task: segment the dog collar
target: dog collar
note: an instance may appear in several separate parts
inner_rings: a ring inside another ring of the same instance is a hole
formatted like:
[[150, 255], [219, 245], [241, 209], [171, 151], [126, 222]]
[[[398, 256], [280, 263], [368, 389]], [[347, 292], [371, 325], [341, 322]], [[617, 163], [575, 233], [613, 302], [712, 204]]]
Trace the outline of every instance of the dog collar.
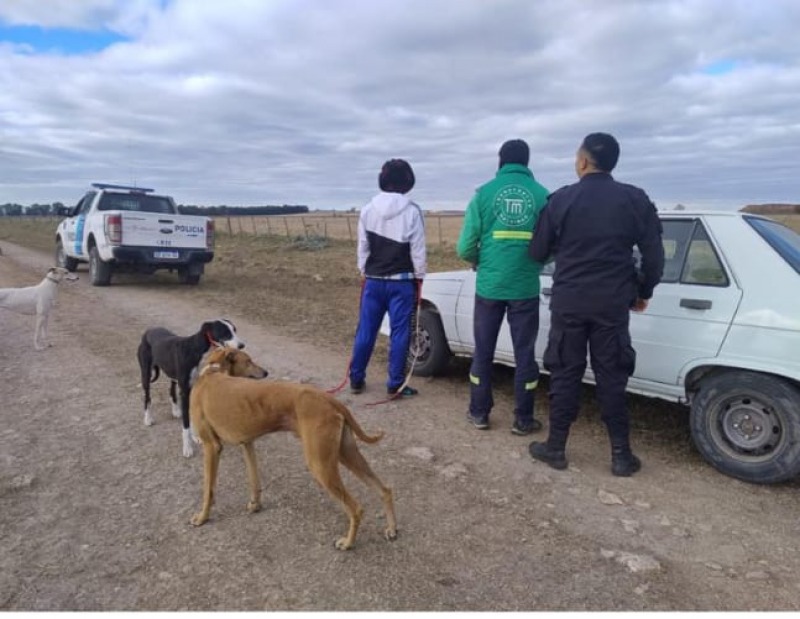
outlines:
[[205, 333], [208, 344], [214, 347], [220, 347], [223, 345], [219, 342], [214, 340], [208, 332]]

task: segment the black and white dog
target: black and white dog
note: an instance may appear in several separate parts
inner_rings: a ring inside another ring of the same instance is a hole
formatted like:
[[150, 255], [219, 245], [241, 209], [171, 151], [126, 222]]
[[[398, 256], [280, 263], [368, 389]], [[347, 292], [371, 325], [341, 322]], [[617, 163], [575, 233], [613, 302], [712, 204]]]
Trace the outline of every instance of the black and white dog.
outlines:
[[235, 326], [229, 320], [220, 319], [202, 323], [198, 332], [193, 335], [185, 337], [178, 336], [166, 328], [158, 327], [145, 330], [137, 354], [141, 372], [141, 382], [144, 393], [144, 423], [151, 426], [154, 422], [150, 409], [151, 402], [150, 384], [159, 378], [161, 370], [170, 380], [170, 395], [172, 403], [172, 416], [182, 418], [183, 430], [183, 455], [190, 458], [194, 452], [190, 427], [189, 402], [191, 386], [196, 376], [197, 369], [203, 357], [212, 346], [226, 346], [242, 349], [246, 345], [238, 338]]

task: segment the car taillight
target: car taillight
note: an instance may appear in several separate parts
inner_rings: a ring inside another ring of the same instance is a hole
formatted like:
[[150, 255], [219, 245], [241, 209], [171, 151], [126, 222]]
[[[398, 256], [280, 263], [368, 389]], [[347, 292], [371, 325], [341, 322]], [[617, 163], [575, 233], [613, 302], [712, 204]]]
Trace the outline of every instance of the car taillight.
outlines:
[[215, 241], [215, 227], [214, 220], [210, 219], [207, 221], [206, 236], [206, 245], [208, 250], [213, 250]]
[[122, 241], [122, 216], [118, 214], [114, 214], [105, 216], [105, 233], [108, 243], [114, 245], [119, 245]]

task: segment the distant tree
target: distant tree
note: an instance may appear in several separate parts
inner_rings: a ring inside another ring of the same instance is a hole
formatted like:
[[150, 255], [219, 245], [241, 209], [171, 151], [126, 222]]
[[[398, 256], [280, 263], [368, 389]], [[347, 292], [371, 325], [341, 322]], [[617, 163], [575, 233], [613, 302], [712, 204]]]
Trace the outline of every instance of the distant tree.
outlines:
[[678, 211], [682, 211], [686, 209], [686, 208], [684, 205], [679, 203], [675, 206], [674, 210]]

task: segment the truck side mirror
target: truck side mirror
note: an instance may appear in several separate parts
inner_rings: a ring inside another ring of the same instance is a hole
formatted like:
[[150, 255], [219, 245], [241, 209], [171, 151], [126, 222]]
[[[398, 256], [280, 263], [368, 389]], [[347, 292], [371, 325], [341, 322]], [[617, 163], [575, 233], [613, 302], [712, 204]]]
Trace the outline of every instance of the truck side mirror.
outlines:
[[57, 214], [58, 216], [67, 217], [71, 216], [72, 212], [73, 209], [70, 207], [62, 206], [57, 208]]

